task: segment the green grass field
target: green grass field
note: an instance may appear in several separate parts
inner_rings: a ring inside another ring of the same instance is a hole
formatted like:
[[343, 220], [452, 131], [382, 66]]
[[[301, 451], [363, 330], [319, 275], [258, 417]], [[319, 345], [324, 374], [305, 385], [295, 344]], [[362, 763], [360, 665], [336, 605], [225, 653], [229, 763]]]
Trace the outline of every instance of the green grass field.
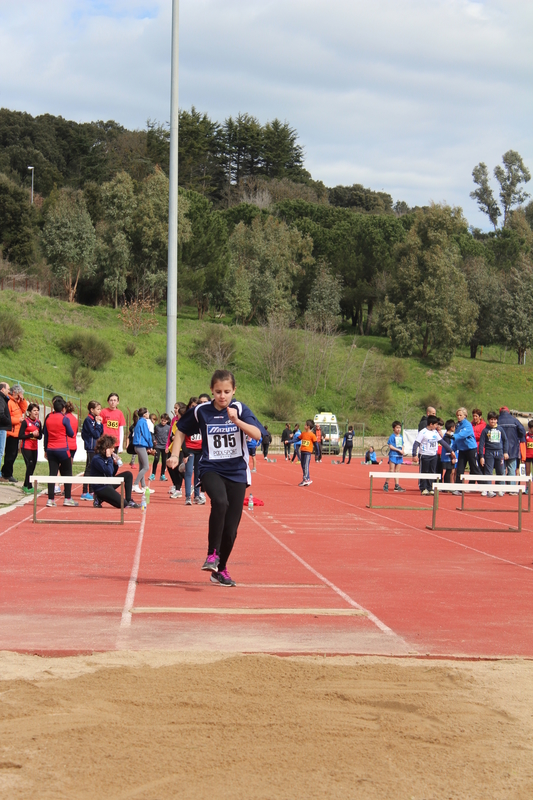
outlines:
[[[394, 358], [387, 338], [355, 337], [348, 325], [334, 344], [326, 387], [323, 379], [316, 393], [310, 386], [313, 381], [313, 358], [304, 366], [305, 332], [296, 330], [290, 334], [300, 354], [284, 383], [281, 394], [274, 395], [259, 348], [260, 328], [230, 325], [219, 320], [197, 321], [194, 308], [181, 308], [178, 321], [178, 399], [186, 402], [190, 396], [208, 390], [211, 371], [202, 357], [195, 356], [198, 339], [215, 324], [223, 326], [235, 349], [231, 367], [236, 374], [239, 398], [255, 410], [264, 421], [272, 418], [274, 409], [279, 420], [271, 426], [274, 432], [282, 427], [282, 420], [302, 422], [319, 411], [333, 411], [341, 422], [364, 422], [368, 434], [388, 435], [392, 419], [397, 417], [408, 426], [415, 425], [427, 403], [434, 404], [445, 419], [460, 405], [478, 406], [485, 412], [503, 405], [526, 411], [532, 407], [533, 361], [525, 366], [516, 365], [516, 354], [496, 347], [485, 348], [475, 361], [469, 358], [468, 347], [459, 352], [449, 366], [440, 369], [416, 359]], [[48, 388], [50, 392], [75, 394], [71, 376], [73, 358], [60, 351], [59, 342], [65, 333], [82, 329], [95, 332], [113, 346], [113, 358], [103, 370], [93, 372], [94, 382], [82, 395], [83, 407], [91, 398], [104, 402], [111, 391], [119, 392], [120, 406], [125, 412], [143, 405], [156, 412], [164, 411], [165, 386], [166, 318], [156, 314], [158, 324], [151, 332], [134, 338], [124, 330], [117, 311], [109, 308], [80, 306], [30, 293], [3, 291], [0, 295], [0, 312], [7, 310], [16, 314], [25, 331], [18, 351], [0, 349], [0, 375]], [[133, 357], [125, 349], [132, 341], [137, 347]]]

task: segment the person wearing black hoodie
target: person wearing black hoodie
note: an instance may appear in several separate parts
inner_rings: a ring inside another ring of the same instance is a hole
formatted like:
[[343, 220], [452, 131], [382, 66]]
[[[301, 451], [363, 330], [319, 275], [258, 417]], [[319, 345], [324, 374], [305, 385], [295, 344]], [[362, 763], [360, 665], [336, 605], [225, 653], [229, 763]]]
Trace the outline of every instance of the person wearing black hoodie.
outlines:
[[0, 385], [0, 465], [4, 455], [7, 432], [12, 430], [12, 426], [11, 417], [8, 405], [9, 395], [9, 384], [2, 382]]

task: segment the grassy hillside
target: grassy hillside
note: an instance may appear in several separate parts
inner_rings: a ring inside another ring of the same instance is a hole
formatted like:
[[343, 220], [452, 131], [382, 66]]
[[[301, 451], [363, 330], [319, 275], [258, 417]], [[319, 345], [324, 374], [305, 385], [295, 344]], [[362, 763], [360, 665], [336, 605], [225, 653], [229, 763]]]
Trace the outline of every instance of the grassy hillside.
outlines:
[[[458, 405], [479, 406], [484, 412], [502, 405], [527, 410], [533, 407], [533, 363], [520, 367], [515, 364], [516, 354], [497, 348], [486, 348], [477, 360], [471, 360], [465, 347], [445, 369], [432, 368], [416, 359], [397, 359], [392, 355], [388, 339], [358, 336], [355, 343], [349, 327], [335, 343], [326, 389], [322, 383], [315, 395], [309, 386], [313, 381], [313, 364], [309, 360], [304, 370], [306, 335], [301, 331], [290, 332], [294, 347], [299, 349], [299, 358], [281, 392], [274, 396], [260, 348], [261, 330], [223, 325], [217, 322], [235, 349], [232, 364], [238, 383], [238, 397], [248, 404], [264, 419], [278, 418], [301, 422], [321, 410], [334, 411], [342, 421], [365, 422], [368, 434], [388, 434], [391, 420], [397, 417], [409, 425], [416, 424], [425, 405], [432, 403], [446, 419]], [[164, 409], [165, 381], [166, 318], [160, 314], [153, 332], [134, 338], [123, 329], [118, 312], [108, 308], [78, 306], [30, 293], [0, 292], [0, 310], [15, 312], [23, 327], [24, 335], [19, 351], [0, 350], [0, 374], [62, 392], [75, 394], [70, 373], [73, 358], [62, 352], [58, 344], [65, 333], [82, 329], [91, 330], [112, 344], [114, 356], [105, 369], [94, 372], [94, 383], [83, 395], [83, 403], [93, 398], [104, 402], [110, 391], [118, 391], [124, 411], [143, 405], [160, 412]], [[183, 308], [178, 321], [178, 398], [186, 402], [189, 396], [207, 390], [212, 369], [206, 364], [204, 356], [195, 355], [199, 341], [215, 322], [198, 322], [193, 309]], [[137, 350], [134, 356], [127, 355], [126, 348], [134, 340]]]

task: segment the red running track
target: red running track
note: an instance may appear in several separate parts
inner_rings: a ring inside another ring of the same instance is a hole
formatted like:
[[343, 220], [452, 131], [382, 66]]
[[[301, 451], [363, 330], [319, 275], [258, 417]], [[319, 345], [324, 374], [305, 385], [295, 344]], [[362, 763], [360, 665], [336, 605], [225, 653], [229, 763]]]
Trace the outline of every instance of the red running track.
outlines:
[[32, 525], [29, 504], [0, 516], [0, 649], [44, 653], [78, 653], [119, 649], [199, 650], [292, 653], [358, 653], [468, 657], [533, 657], [531, 614], [533, 595], [533, 515], [524, 514], [521, 534], [507, 529], [516, 522], [516, 512], [489, 514], [491, 508], [515, 508], [515, 498], [478, 498], [471, 504], [486, 510], [467, 514], [456, 510], [457, 497], [442, 497], [438, 525], [502, 528], [496, 532], [429, 531], [432, 499], [419, 496], [415, 481], [404, 482], [410, 489], [405, 495], [383, 494], [379, 480], [374, 503], [425, 506], [423, 511], [368, 509], [368, 469], [357, 462], [339, 467], [327, 459], [311, 466], [312, 486], [300, 489], [301, 469], [278, 456], [275, 465], [259, 459], [252, 492], [266, 503], [251, 514], [245, 510], [229, 568], [239, 586], [229, 589], [212, 585], [200, 567], [205, 557], [209, 505], [188, 507], [167, 495], [168, 484], [157, 481], [148, 512], [127, 511], [125, 526], [85, 526], [75, 520], [94, 516], [112, 518], [112, 510], [45, 508], [45, 497], [39, 499], [39, 518], [71, 518], [70, 525]]

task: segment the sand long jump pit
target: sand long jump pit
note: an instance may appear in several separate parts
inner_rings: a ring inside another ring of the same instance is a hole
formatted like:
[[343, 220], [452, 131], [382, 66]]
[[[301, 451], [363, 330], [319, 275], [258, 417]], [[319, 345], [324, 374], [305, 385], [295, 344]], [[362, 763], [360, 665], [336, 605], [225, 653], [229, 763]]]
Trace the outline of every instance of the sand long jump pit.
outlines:
[[12, 800], [90, 800], [165, 800], [172, 798], [364, 798], [428, 800], [498, 798], [530, 800], [533, 795], [533, 662], [525, 660], [455, 661], [353, 657], [291, 657], [141, 652], [119, 652], [67, 658], [44, 658], [6, 652], [0, 653], [0, 797]]

